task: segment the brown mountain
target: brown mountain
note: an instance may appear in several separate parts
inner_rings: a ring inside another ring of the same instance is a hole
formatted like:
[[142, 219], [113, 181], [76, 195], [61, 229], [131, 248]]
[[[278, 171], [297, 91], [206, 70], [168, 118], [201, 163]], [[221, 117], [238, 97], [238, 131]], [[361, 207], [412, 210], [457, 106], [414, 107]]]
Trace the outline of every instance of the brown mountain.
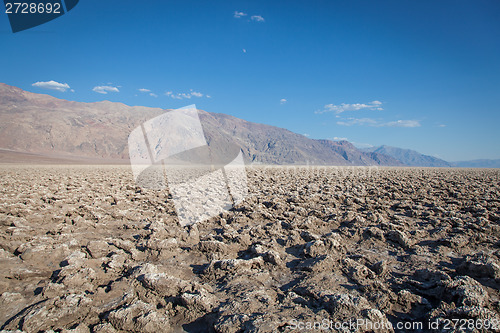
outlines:
[[[91, 161], [128, 163], [128, 152], [127, 143], [130, 132], [145, 121], [166, 112], [162, 109], [136, 106], [132, 107], [121, 103], [107, 102], [87, 103], [68, 101], [46, 95], [31, 93], [15, 87], [0, 83], [0, 149], [4, 152], [16, 152], [7, 160], [17, 159], [13, 156], [30, 156], [33, 160], [37, 156], [74, 160], [83, 163]], [[381, 154], [360, 151], [347, 141], [314, 140], [281, 128], [249, 122], [242, 119], [219, 113], [210, 113], [200, 110], [199, 113], [205, 135], [213, 156], [225, 157], [232, 154], [235, 148], [242, 148], [246, 160], [253, 163], [272, 164], [356, 165], [402, 165], [397, 159]]]

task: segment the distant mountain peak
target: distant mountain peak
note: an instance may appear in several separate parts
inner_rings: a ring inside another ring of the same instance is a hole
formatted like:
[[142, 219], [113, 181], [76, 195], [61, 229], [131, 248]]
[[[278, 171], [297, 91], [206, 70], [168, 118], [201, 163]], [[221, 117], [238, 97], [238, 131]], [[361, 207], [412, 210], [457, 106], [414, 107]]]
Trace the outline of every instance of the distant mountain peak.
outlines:
[[450, 167], [454, 166], [450, 163], [441, 159], [431, 156], [422, 154], [414, 150], [401, 148], [385, 145], [363, 149], [365, 151], [375, 152], [389, 156], [394, 158], [404, 164], [409, 166], [432, 167]]

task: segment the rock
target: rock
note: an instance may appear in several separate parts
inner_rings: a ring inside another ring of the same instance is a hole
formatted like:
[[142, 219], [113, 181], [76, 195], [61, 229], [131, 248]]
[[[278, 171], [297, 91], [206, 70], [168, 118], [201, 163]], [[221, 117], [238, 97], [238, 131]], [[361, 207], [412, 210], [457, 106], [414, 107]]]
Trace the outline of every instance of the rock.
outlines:
[[355, 261], [349, 258], [347, 258], [342, 261], [343, 265], [343, 269], [346, 274], [353, 280], [358, 284], [363, 285], [370, 284], [375, 277], [375, 273], [366, 266]]
[[319, 240], [314, 240], [307, 243], [306, 244], [304, 250], [304, 254], [309, 257], [317, 257], [317, 256], [326, 254], [326, 247], [323, 241]]
[[205, 240], [207, 241], [202, 241], [198, 244], [198, 248], [201, 252], [210, 253], [219, 253], [223, 254], [227, 253], [228, 250], [226, 245], [222, 242], [214, 240]]
[[169, 276], [164, 273], [147, 273], [138, 277], [138, 278], [142, 283], [145, 288], [155, 291], [159, 295], [165, 297], [173, 296], [177, 296], [182, 290], [186, 288], [189, 284], [188, 282], [175, 277]]
[[490, 256], [488, 256], [483, 253], [477, 253], [477, 254], [465, 257], [461, 265], [457, 267], [457, 273], [473, 277], [480, 278], [490, 278], [498, 280], [500, 283], [500, 267], [496, 261]]
[[103, 323], [101, 324], [95, 325], [92, 330], [92, 333], [118, 333], [118, 331], [109, 323]]
[[270, 263], [274, 265], [281, 265], [282, 263], [280, 254], [276, 251], [271, 249], [271, 250], [266, 249], [266, 248], [259, 244], [255, 244], [251, 247], [250, 251], [254, 254], [261, 256], [264, 260], [265, 261]]
[[121, 249], [130, 254], [133, 254], [135, 251], [136, 253], [136, 246], [132, 241], [124, 239], [114, 239], [112, 242], [115, 247], [119, 249]]
[[11, 253], [0, 248], [0, 259], [16, 258], [15, 257], [12, 253]]
[[459, 276], [454, 279], [446, 283], [446, 292], [447, 296], [459, 306], [476, 306], [483, 307], [487, 303], [489, 296], [480, 283], [468, 276]]
[[76, 327], [71, 329], [63, 329], [62, 328], [61, 333], [89, 333], [91, 332], [88, 326], [83, 324], [81, 324]]
[[202, 312], [211, 312], [213, 308], [215, 308], [218, 304], [217, 297], [203, 289], [195, 291], [197, 293], [189, 293], [185, 292], [180, 296], [180, 300], [181, 304], [187, 307], [187, 308], [196, 310]]
[[15, 315], [20, 311], [26, 306], [28, 301], [22, 294], [14, 292], [3, 292], [0, 296], [0, 307], [1, 311], [0, 318], [0, 323], [4, 322], [8, 319]]
[[94, 259], [101, 258], [106, 256], [111, 252], [113, 251], [114, 247], [112, 246], [107, 242], [103, 240], [94, 240], [87, 243], [86, 248], [89, 253]]
[[355, 296], [348, 294], [335, 294], [333, 295], [329, 295], [325, 297], [326, 305], [329, 312], [334, 318], [350, 318], [354, 316], [364, 310], [370, 309], [370, 305], [364, 297], [360, 296]]
[[325, 245], [330, 249], [332, 249], [338, 251], [342, 250], [344, 246], [344, 241], [341, 235], [337, 233], [330, 233], [326, 235], [325, 234], [324, 241]]
[[428, 312], [432, 307], [428, 300], [425, 298], [415, 294], [408, 290], [402, 290], [397, 293], [397, 303], [401, 306], [402, 310], [406, 313], [417, 310], [416, 307], [424, 307]]
[[367, 228], [366, 233], [369, 237], [373, 237], [375, 238], [383, 241], [385, 239], [383, 230], [377, 227], [369, 227], [371, 228]]
[[161, 240], [155, 239], [149, 239], [146, 246], [150, 249], [155, 250], [159, 250], [172, 251], [179, 247], [179, 243], [176, 238], [169, 238], [167, 239], [159, 239]]
[[387, 261], [388, 260], [383, 260], [379, 261], [372, 266], [372, 270], [378, 275], [383, 277], [384, 276], [388, 273], [389, 269], [389, 267]]
[[271, 263], [271, 264], [281, 266], [282, 264], [281, 256], [280, 255], [277, 251], [273, 250], [270, 250], [265, 253], [264, 253], [263, 257], [265, 261]]
[[227, 273], [234, 273], [241, 274], [249, 270], [253, 269], [260, 268], [264, 265], [264, 261], [262, 257], [257, 257], [248, 260], [240, 259], [233, 259], [215, 260], [210, 263], [206, 270], [207, 273], [212, 271], [219, 270], [223, 271]]
[[390, 230], [392, 231], [388, 231], [385, 235], [385, 238], [394, 242], [407, 249], [411, 247], [412, 243], [407, 235], [403, 232], [399, 230]]
[[134, 267], [132, 271], [132, 277], [136, 278], [142, 275], [150, 273], [152, 274], [157, 273], [159, 273], [159, 269], [157, 266], [150, 263], [145, 263], [141, 265]]
[[120, 252], [113, 254], [108, 261], [106, 265], [106, 271], [119, 273], [125, 269], [125, 263], [127, 260], [127, 256], [121, 249]]
[[90, 310], [89, 306], [92, 301], [83, 294], [70, 294], [66, 296], [58, 297], [34, 304], [31, 308], [27, 309], [26, 313], [22, 314], [22, 318], [17, 317], [8, 324], [6, 328], [15, 328], [18, 324], [25, 332], [35, 332], [47, 330], [53, 327], [64, 327], [68, 325], [77, 324], [85, 317]]
[[62, 268], [57, 275], [57, 283], [62, 283], [68, 288], [72, 288], [82, 290], [93, 290], [94, 288], [92, 283], [97, 277], [95, 270], [91, 268], [86, 267], [82, 268], [82, 267], [67, 266]]
[[381, 333], [389, 333], [394, 332], [393, 325], [381, 311], [377, 309], [368, 309], [361, 312], [363, 319], [363, 324], [359, 328], [368, 332]]
[[171, 330], [169, 320], [166, 316], [158, 313], [153, 306], [150, 305], [141, 301], [138, 301], [134, 303], [112, 311], [107, 315], [107, 319], [115, 329], [136, 332], [153, 333], [162, 332], [168, 332]]
[[316, 234], [312, 233], [309, 231], [304, 231], [299, 235], [307, 242], [312, 242], [316, 240], [320, 239], [320, 236]]
[[214, 328], [217, 333], [236, 333], [242, 331], [243, 323], [247, 322], [249, 319], [248, 315], [242, 314], [235, 315], [231, 315], [221, 316], [217, 322], [215, 323]]

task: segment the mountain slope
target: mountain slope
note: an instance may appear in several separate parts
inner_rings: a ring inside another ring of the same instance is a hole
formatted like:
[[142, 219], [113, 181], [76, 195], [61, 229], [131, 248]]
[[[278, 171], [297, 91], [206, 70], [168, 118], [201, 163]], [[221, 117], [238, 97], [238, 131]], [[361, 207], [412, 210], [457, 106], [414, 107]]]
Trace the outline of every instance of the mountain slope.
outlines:
[[0, 84], [0, 148], [23, 152], [51, 155], [78, 156], [93, 158], [105, 158], [124, 159], [128, 158], [127, 143], [127, 137], [131, 130], [146, 120], [162, 113], [164, 110], [141, 107], [130, 107], [120, 103], [103, 102], [91, 103], [81, 103], [62, 100], [46, 95], [30, 93], [15, 87]]
[[408, 149], [405, 149], [383, 145], [382, 146], [363, 149], [365, 151], [377, 153], [392, 157], [396, 159], [405, 165], [411, 166], [430, 167], [452, 167], [453, 165], [448, 162], [438, 158], [422, 154], [416, 151]]
[[[67, 158], [121, 160], [125, 163], [128, 159], [128, 136], [132, 130], [147, 120], [167, 111], [162, 109], [136, 106], [132, 107], [119, 103], [107, 102], [85, 103], [62, 100], [51, 96], [32, 93], [0, 83], [0, 149], [11, 151]], [[379, 153], [365, 152], [360, 151], [348, 142], [337, 142], [325, 140], [313, 140], [281, 128], [249, 122], [242, 119], [219, 113], [210, 113], [199, 110], [202, 125], [212, 156], [219, 157], [234, 156], [234, 151], [241, 148], [248, 162], [268, 164], [360, 165], [402, 165], [397, 160]]]
[[397, 166], [403, 166], [405, 165], [393, 157], [377, 152], [365, 152], [358, 149], [352, 144], [346, 140], [339, 141], [321, 140], [317, 140], [325, 146], [329, 147], [330, 149], [339, 154], [346, 160], [350, 162], [355, 165], [374, 165]]
[[[402, 165], [397, 160], [378, 154], [374, 156], [368, 153], [362, 152], [346, 141], [339, 142], [326, 140], [314, 140], [281, 128], [249, 122], [232, 116], [218, 113], [209, 113], [200, 111], [200, 118], [209, 145], [215, 146], [214, 137], [232, 138], [232, 142], [242, 149], [248, 161], [266, 164], [341, 165]], [[229, 142], [223, 141], [224, 145], [229, 145]], [[222, 145], [218, 145], [219, 150]]]

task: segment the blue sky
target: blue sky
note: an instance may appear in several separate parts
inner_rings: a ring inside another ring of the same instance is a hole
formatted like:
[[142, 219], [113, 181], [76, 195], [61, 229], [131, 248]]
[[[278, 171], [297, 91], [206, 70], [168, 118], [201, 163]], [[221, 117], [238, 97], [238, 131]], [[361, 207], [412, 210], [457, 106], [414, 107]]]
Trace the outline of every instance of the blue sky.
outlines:
[[4, 13], [0, 14], [0, 81], [32, 92], [45, 93], [64, 99], [87, 102], [106, 100], [163, 108], [176, 108], [195, 103], [200, 109], [228, 114], [251, 121], [278, 126], [317, 139], [346, 139], [360, 146], [384, 144], [412, 149], [452, 161], [482, 158], [500, 158], [500, 4], [497, 0], [458, 0], [382, 1], [368, 0], [324, 1], [318, 0], [252, 1], [175, 1], [81, 0], [77, 7], [62, 17], [33, 29], [13, 34]]

